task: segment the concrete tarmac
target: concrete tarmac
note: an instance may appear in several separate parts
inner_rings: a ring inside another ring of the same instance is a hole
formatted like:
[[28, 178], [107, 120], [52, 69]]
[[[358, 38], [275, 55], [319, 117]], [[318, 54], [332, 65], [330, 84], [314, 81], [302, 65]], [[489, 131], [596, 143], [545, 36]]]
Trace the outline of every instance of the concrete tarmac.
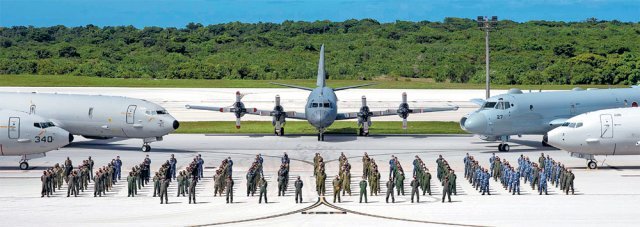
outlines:
[[[149, 153], [140, 152], [141, 140], [88, 140], [78, 137], [78, 141], [62, 149], [48, 153], [46, 157], [29, 161], [32, 169], [24, 171], [18, 170], [18, 157], [2, 157], [0, 161], [0, 216], [4, 226], [60, 226], [68, 224], [87, 226], [180, 226], [225, 224], [232, 226], [412, 226], [435, 225], [472, 226], [637, 226], [640, 216], [637, 208], [640, 199], [640, 156], [600, 157], [606, 163], [599, 170], [586, 170], [586, 161], [569, 157], [567, 152], [540, 146], [541, 136], [526, 136], [513, 140], [510, 153], [495, 153], [516, 165], [518, 156], [523, 154], [536, 161], [542, 152], [563, 163], [575, 172], [575, 195], [566, 195], [549, 184], [549, 195], [539, 195], [526, 184], [521, 184], [521, 195], [512, 195], [491, 179], [491, 196], [482, 196], [464, 178], [463, 156], [469, 152], [486, 167], [492, 153], [497, 150], [497, 143], [485, 142], [472, 136], [415, 135], [358, 137], [345, 135], [326, 135], [327, 142], [318, 142], [315, 136], [294, 136], [278, 137], [262, 135], [221, 136], [174, 134], [166, 137], [164, 141], [152, 144], [153, 150]], [[142, 188], [137, 197], [127, 198], [126, 182], [120, 182], [104, 197], [93, 198], [92, 184], [78, 197], [66, 198], [66, 184], [50, 198], [40, 198], [40, 176], [43, 170], [70, 157], [75, 166], [91, 155], [97, 168], [119, 155], [123, 161], [123, 177], [132, 166], [141, 162], [147, 153], [152, 159], [151, 167], [153, 172], [174, 153], [178, 161], [178, 169], [183, 169], [196, 154], [202, 154], [205, 164], [205, 178], [197, 187], [197, 204], [188, 204], [188, 198], [176, 197], [176, 182], [172, 183], [169, 190], [169, 205], [159, 204], [159, 198], [154, 198], [152, 185]], [[410, 203], [409, 178], [405, 182], [406, 196], [396, 196], [396, 204], [385, 203], [384, 184], [389, 173], [388, 162], [392, 154], [398, 157], [408, 177], [411, 173], [413, 157], [418, 154], [426, 163], [434, 177], [431, 181], [433, 194], [420, 197], [420, 203]], [[368, 197], [369, 203], [358, 204], [358, 184], [362, 171], [361, 157], [365, 151], [377, 161], [382, 177], [381, 195]], [[246, 197], [245, 175], [256, 154], [262, 154], [268, 186], [269, 204], [258, 204], [258, 197]], [[214, 197], [212, 176], [222, 160], [228, 156], [234, 160], [234, 204], [226, 204], [224, 197]], [[338, 173], [337, 160], [342, 151], [348, 157], [352, 167], [352, 195], [342, 197], [342, 203], [332, 203], [331, 180]], [[458, 175], [457, 187], [458, 195], [452, 197], [453, 203], [441, 203], [442, 187], [435, 176], [437, 155], [443, 155]], [[320, 152], [325, 159], [328, 178], [326, 199], [316, 196], [313, 174], [313, 155]], [[277, 172], [283, 152], [287, 152], [291, 159], [290, 182], [286, 197], [277, 197]], [[295, 204], [293, 194], [293, 177], [301, 176], [305, 185], [303, 189], [304, 204]]]

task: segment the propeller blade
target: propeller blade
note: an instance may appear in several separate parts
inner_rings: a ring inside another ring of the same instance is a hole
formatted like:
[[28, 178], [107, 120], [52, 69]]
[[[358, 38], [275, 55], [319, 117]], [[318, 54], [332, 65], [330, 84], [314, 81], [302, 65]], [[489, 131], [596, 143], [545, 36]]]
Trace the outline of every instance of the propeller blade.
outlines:
[[275, 104], [276, 106], [280, 106], [280, 96], [278, 95], [276, 95], [275, 100]]
[[361, 99], [362, 99], [362, 105], [363, 107], [368, 105], [367, 104], [366, 96], [363, 95]]
[[405, 118], [403, 118], [402, 124], [402, 128], [406, 130], [407, 128], [407, 119]]
[[241, 102], [242, 96], [240, 92], [238, 90], [236, 93], [236, 102]]
[[403, 92], [402, 95], [402, 103], [407, 103], [407, 96], [406, 92]]
[[236, 128], [239, 129], [240, 129], [241, 125], [241, 118], [236, 118]]

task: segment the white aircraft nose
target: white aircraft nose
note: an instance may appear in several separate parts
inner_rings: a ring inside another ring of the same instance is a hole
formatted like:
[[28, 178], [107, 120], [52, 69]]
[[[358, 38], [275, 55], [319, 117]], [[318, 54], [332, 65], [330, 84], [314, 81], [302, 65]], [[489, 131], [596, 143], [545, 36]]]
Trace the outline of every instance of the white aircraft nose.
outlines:
[[562, 147], [566, 147], [567, 143], [567, 141], [565, 141], [565, 137], [564, 135], [565, 133], [563, 128], [557, 128], [552, 130], [547, 133], [548, 137], [548, 144], [560, 149], [565, 149]]
[[49, 128], [50, 131], [55, 139], [55, 143], [53, 143], [57, 146], [56, 148], [64, 147], [70, 143], [72, 139], [72, 137], [69, 132], [61, 128], [56, 127], [54, 128]]

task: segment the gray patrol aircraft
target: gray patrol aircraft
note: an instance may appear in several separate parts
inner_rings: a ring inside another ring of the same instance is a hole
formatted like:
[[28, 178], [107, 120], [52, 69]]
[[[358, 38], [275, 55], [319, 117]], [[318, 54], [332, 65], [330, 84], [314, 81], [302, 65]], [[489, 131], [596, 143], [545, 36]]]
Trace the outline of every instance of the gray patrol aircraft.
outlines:
[[320, 52], [316, 88], [311, 88], [293, 85], [276, 83], [271, 83], [277, 85], [310, 91], [305, 108], [305, 112], [303, 113], [292, 111], [286, 112], [280, 104], [280, 97], [276, 95], [275, 102], [275, 106], [273, 110], [260, 110], [256, 108], [246, 108], [244, 104], [241, 100], [242, 96], [240, 92], [236, 92], [236, 101], [231, 107], [215, 107], [191, 105], [186, 105], [186, 109], [194, 109], [227, 112], [231, 112], [235, 114], [236, 118], [236, 128], [240, 128], [241, 117], [247, 114], [273, 117], [272, 124], [274, 127], [274, 134], [281, 136], [284, 135], [284, 126], [287, 118], [306, 120], [318, 130], [317, 137], [319, 141], [324, 141], [324, 134], [327, 128], [331, 126], [335, 120], [358, 119], [359, 130], [358, 135], [363, 136], [369, 136], [369, 127], [372, 125], [371, 118], [380, 116], [397, 115], [403, 119], [403, 128], [407, 127], [407, 117], [412, 113], [420, 113], [442, 111], [457, 110], [458, 106], [453, 106], [411, 109], [407, 102], [407, 97], [406, 93], [402, 93], [402, 102], [398, 109], [391, 109], [380, 111], [371, 111], [366, 103], [366, 97], [362, 96], [362, 106], [359, 112], [343, 113], [338, 113], [338, 98], [334, 92], [371, 85], [373, 84], [365, 84], [345, 87], [335, 88], [328, 87], [325, 80], [326, 76], [324, 64], [324, 45], [322, 45]]
[[20, 169], [25, 170], [29, 168], [28, 159], [44, 157], [45, 153], [65, 146], [70, 143], [69, 138], [69, 133], [63, 129], [57, 127], [51, 122], [46, 120], [40, 116], [12, 110], [0, 109], [0, 156], [21, 156], [22, 158], [19, 163]]
[[73, 135], [80, 135], [89, 139], [108, 139], [116, 137], [123, 138], [135, 138], [143, 140], [142, 151], [147, 152], [151, 150], [149, 143], [162, 140], [164, 136], [176, 130], [179, 126], [179, 122], [162, 107], [154, 103], [145, 100], [115, 96], [44, 93], [21, 93], [1, 92], [0, 96], [4, 101], [0, 103], [0, 108], [20, 111], [41, 116], [54, 124], [70, 133], [69, 140], [73, 142]]
[[510, 149], [507, 143], [512, 135], [543, 135], [542, 146], [547, 146], [548, 137], [547, 132], [563, 124], [570, 118], [583, 113], [599, 110], [631, 106], [637, 106], [640, 101], [640, 88], [634, 86], [630, 88], [604, 89], [587, 89], [575, 88], [569, 91], [542, 92], [524, 93], [518, 89], [511, 89], [505, 94], [493, 96], [486, 100], [475, 99], [471, 101], [482, 106], [477, 110], [468, 114], [460, 120], [460, 127], [467, 132], [479, 135], [481, 139], [488, 141], [500, 141], [498, 151], [509, 151]]

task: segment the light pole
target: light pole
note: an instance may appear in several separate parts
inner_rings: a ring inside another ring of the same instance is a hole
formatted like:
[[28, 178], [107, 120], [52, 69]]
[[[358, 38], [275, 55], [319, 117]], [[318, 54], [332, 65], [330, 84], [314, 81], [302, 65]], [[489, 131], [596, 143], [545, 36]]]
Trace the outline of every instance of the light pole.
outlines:
[[481, 30], [485, 31], [485, 51], [486, 57], [485, 55], [486, 71], [486, 98], [487, 100], [490, 96], [490, 83], [489, 54], [489, 33], [495, 26], [497, 24], [498, 20], [497, 16], [491, 16], [491, 17], [490, 21], [487, 16], [478, 16], [477, 18], [477, 22], [478, 26]]

